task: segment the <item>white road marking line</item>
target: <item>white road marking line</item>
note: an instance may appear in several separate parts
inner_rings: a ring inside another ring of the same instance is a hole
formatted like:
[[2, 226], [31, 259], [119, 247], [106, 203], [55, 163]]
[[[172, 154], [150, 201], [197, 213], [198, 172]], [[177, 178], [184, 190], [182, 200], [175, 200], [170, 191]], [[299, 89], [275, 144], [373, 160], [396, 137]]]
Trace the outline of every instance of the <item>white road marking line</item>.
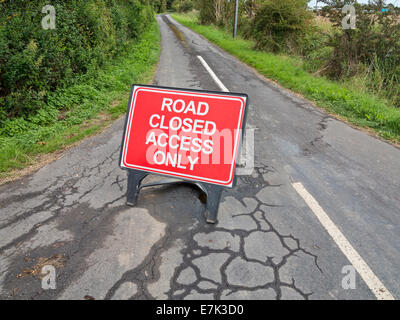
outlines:
[[219, 87], [222, 91], [226, 92], [230, 92], [229, 91], [220, 80], [209, 66], [206, 62], [201, 56], [197, 56], [199, 60], [200, 60], [202, 64], [208, 72]]
[[292, 183], [293, 187], [304, 200], [330, 235], [350, 262], [354, 267], [374, 294], [378, 300], [394, 300], [394, 297], [373, 272], [362, 258], [338, 228], [329, 217], [319, 204], [300, 182]]

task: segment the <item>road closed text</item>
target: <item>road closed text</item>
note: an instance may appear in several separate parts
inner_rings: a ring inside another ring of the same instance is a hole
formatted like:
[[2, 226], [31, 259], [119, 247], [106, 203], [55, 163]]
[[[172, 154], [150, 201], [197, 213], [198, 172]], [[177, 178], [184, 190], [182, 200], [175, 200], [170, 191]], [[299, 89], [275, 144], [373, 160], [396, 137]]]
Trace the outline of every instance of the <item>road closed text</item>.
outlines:
[[[135, 88], [131, 97], [121, 156], [121, 167], [143, 170], [229, 186], [232, 184], [236, 158], [246, 103], [246, 96], [221, 93], [210, 93], [194, 90], [183, 90], [141, 86]], [[221, 140], [221, 131], [224, 135]], [[215, 159], [219, 161], [209, 162]]]
[[[150, 130], [146, 141], [146, 145], [151, 144], [159, 149], [153, 153], [153, 160], [155, 164], [162, 164], [183, 169], [186, 169], [186, 157], [189, 163], [188, 170], [193, 171], [194, 167], [199, 161], [200, 155], [195, 156], [191, 155], [186, 156], [187, 151], [196, 154], [203, 153], [209, 155], [214, 151], [213, 146], [214, 142], [209, 138], [216, 132], [217, 127], [215, 122], [201, 119], [195, 119], [184, 116], [190, 114], [194, 116], [206, 116], [209, 110], [209, 106], [207, 102], [199, 102], [196, 104], [192, 100], [186, 104], [184, 100], [180, 99], [175, 100], [168, 98], [164, 98], [161, 105], [160, 111], [166, 113], [181, 114], [183, 117], [175, 115], [167, 121], [165, 114], [157, 113], [151, 115], [149, 121], [150, 128], [158, 128], [164, 130], [168, 130], [169, 134], [162, 132], [158, 132], [154, 130]], [[163, 148], [169, 149], [169, 151], [159, 150]], [[172, 133], [180, 131], [180, 135]], [[179, 152], [184, 150], [184, 153]]]

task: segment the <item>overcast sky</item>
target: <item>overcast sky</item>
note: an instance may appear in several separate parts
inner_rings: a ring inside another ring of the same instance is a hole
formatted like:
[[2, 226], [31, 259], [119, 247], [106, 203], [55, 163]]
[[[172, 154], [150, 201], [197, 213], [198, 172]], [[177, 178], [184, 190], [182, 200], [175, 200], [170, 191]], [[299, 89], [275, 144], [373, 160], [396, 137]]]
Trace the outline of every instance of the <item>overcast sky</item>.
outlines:
[[[387, 0], [386, 3], [386, 4], [390, 4], [391, 3], [397, 6], [400, 6], [400, 0]], [[309, 2], [310, 7], [311, 6], [315, 6], [316, 0], [313, 0]], [[368, 3], [368, 0], [358, 0], [359, 3]], [[322, 5], [322, 3], [319, 3], [319, 5]]]

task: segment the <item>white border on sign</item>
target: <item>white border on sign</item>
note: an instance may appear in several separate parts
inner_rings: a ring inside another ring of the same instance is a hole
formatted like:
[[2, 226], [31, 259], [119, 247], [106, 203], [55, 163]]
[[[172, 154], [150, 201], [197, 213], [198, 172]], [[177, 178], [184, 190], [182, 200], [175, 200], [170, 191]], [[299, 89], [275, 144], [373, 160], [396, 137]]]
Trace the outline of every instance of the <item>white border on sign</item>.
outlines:
[[[123, 148], [123, 154], [121, 158], [121, 166], [126, 168], [137, 169], [142, 169], [150, 172], [159, 173], [187, 178], [204, 182], [213, 182], [217, 184], [229, 186], [233, 185], [233, 176], [236, 160], [236, 152], [239, 141], [239, 135], [243, 118], [243, 114], [244, 104], [242, 99], [246, 100], [246, 97], [235, 98], [230, 96], [221, 96], [210, 94], [193, 93], [189, 92], [188, 93], [164, 89], [150, 88], [137, 86], [139, 87], [135, 87], [127, 125], [128, 132], [126, 132]], [[235, 140], [231, 167], [229, 179], [225, 181], [217, 180], [204, 177], [201, 177], [185, 174], [159, 169], [131, 164], [127, 163], [126, 158], [126, 147], [129, 143], [129, 139], [131, 130], [131, 126], [137, 95], [140, 91], [157, 92], [165, 92], [170, 94], [191, 96], [211, 98], [227, 100], [235, 100], [240, 102], [240, 113]]]

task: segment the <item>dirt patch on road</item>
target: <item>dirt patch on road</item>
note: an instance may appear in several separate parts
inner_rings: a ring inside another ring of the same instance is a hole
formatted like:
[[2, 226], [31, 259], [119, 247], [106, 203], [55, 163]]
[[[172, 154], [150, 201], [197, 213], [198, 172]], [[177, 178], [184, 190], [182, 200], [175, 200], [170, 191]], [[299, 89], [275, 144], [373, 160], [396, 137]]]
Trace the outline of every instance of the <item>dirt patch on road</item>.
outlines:
[[169, 27], [178, 39], [186, 49], [189, 49], [189, 47], [183, 34], [165, 15], [161, 15], [163, 20]]
[[46, 274], [42, 274], [42, 268], [47, 265], [51, 265], [57, 269], [58, 268], [62, 268], [64, 265], [67, 259], [66, 257], [60, 254], [54, 254], [54, 255], [48, 258], [42, 257], [38, 258], [35, 265], [30, 268], [25, 268], [22, 272], [17, 275], [17, 278], [23, 278], [27, 276], [36, 276], [42, 278], [47, 275]]

